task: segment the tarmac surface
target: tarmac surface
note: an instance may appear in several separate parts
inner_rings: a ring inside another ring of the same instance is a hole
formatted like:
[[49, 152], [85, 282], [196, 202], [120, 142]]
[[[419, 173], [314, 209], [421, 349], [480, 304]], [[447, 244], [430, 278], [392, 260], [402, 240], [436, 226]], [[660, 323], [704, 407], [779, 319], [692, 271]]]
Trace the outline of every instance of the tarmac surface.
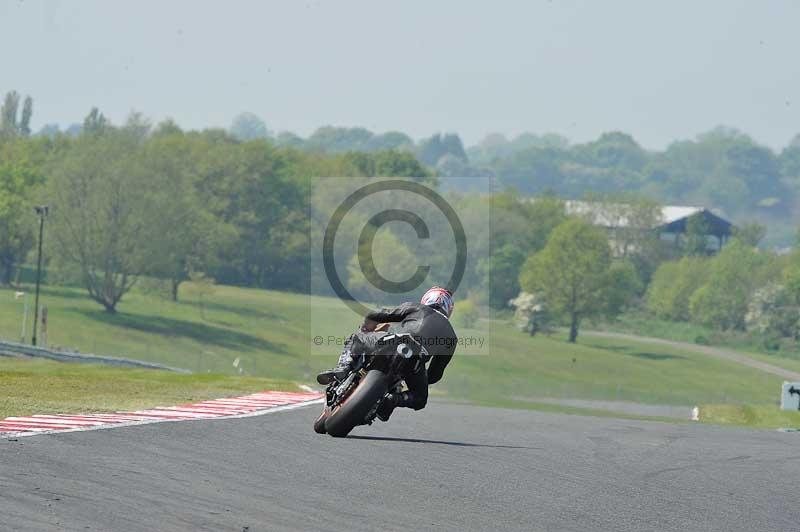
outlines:
[[432, 403], [422, 412], [398, 411], [389, 423], [358, 428], [349, 439], [315, 435], [311, 428], [318, 406], [243, 419], [179, 422], [0, 440], [0, 530], [45, 531], [65, 530], [142, 531], [393, 530], [756, 531], [800, 530], [800, 434], [708, 426], [699, 424], [650, 422]]

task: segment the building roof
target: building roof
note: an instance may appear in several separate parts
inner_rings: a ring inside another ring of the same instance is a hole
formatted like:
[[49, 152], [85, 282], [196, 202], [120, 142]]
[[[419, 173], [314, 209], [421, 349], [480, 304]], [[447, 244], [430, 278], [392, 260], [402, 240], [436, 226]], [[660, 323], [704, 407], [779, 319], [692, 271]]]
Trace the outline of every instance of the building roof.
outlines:
[[706, 233], [717, 237], [730, 236], [732, 231], [732, 224], [706, 209], [701, 209], [688, 216], [679, 217], [668, 223], [663, 224], [660, 228], [661, 232], [672, 233], [685, 233], [687, 229], [687, 223], [690, 216], [696, 214], [702, 216], [705, 225], [707, 229]]

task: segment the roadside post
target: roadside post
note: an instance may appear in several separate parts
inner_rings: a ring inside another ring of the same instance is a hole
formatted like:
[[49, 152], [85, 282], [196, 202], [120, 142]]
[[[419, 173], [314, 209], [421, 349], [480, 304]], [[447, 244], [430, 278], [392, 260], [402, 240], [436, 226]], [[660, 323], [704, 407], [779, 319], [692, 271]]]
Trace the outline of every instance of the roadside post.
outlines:
[[781, 402], [780, 409], [787, 411], [800, 411], [800, 382], [784, 382], [782, 386]]

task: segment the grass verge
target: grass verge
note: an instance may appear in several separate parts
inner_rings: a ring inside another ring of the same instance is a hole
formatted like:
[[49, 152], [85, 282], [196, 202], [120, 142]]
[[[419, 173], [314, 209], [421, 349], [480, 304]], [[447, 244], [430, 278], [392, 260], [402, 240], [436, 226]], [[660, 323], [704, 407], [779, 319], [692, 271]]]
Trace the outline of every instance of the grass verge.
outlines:
[[744, 405], [713, 404], [700, 406], [700, 420], [705, 423], [742, 426], [757, 428], [800, 428], [800, 412], [786, 411], [779, 410], [778, 406], [754, 405]]
[[46, 413], [79, 413], [142, 409], [157, 406], [166, 406], [268, 390], [297, 391], [297, 386], [292, 382], [255, 377], [238, 377], [210, 374], [197, 374], [187, 375], [155, 370], [144, 370], [38, 360], [0, 358], [0, 418]]

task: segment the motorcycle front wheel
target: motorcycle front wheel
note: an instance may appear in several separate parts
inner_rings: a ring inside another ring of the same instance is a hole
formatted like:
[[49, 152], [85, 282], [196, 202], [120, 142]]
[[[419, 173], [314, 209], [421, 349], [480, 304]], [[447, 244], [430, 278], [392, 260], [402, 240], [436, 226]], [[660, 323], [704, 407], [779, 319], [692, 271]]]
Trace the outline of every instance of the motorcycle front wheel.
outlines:
[[327, 406], [323, 410], [323, 411], [315, 421], [313, 426], [314, 430], [317, 434], [326, 434], [325, 423], [329, 413]]
[[352, 393], [345, 399], [343, 403], [331, 410], [324, 422], [326, 432], [335, 437], [346, 437], [352, 429], [363, 423], [368, 413], [384, 396], [388, 389], [387, 375], [378, 370], [371, 370], [365, 375]]

